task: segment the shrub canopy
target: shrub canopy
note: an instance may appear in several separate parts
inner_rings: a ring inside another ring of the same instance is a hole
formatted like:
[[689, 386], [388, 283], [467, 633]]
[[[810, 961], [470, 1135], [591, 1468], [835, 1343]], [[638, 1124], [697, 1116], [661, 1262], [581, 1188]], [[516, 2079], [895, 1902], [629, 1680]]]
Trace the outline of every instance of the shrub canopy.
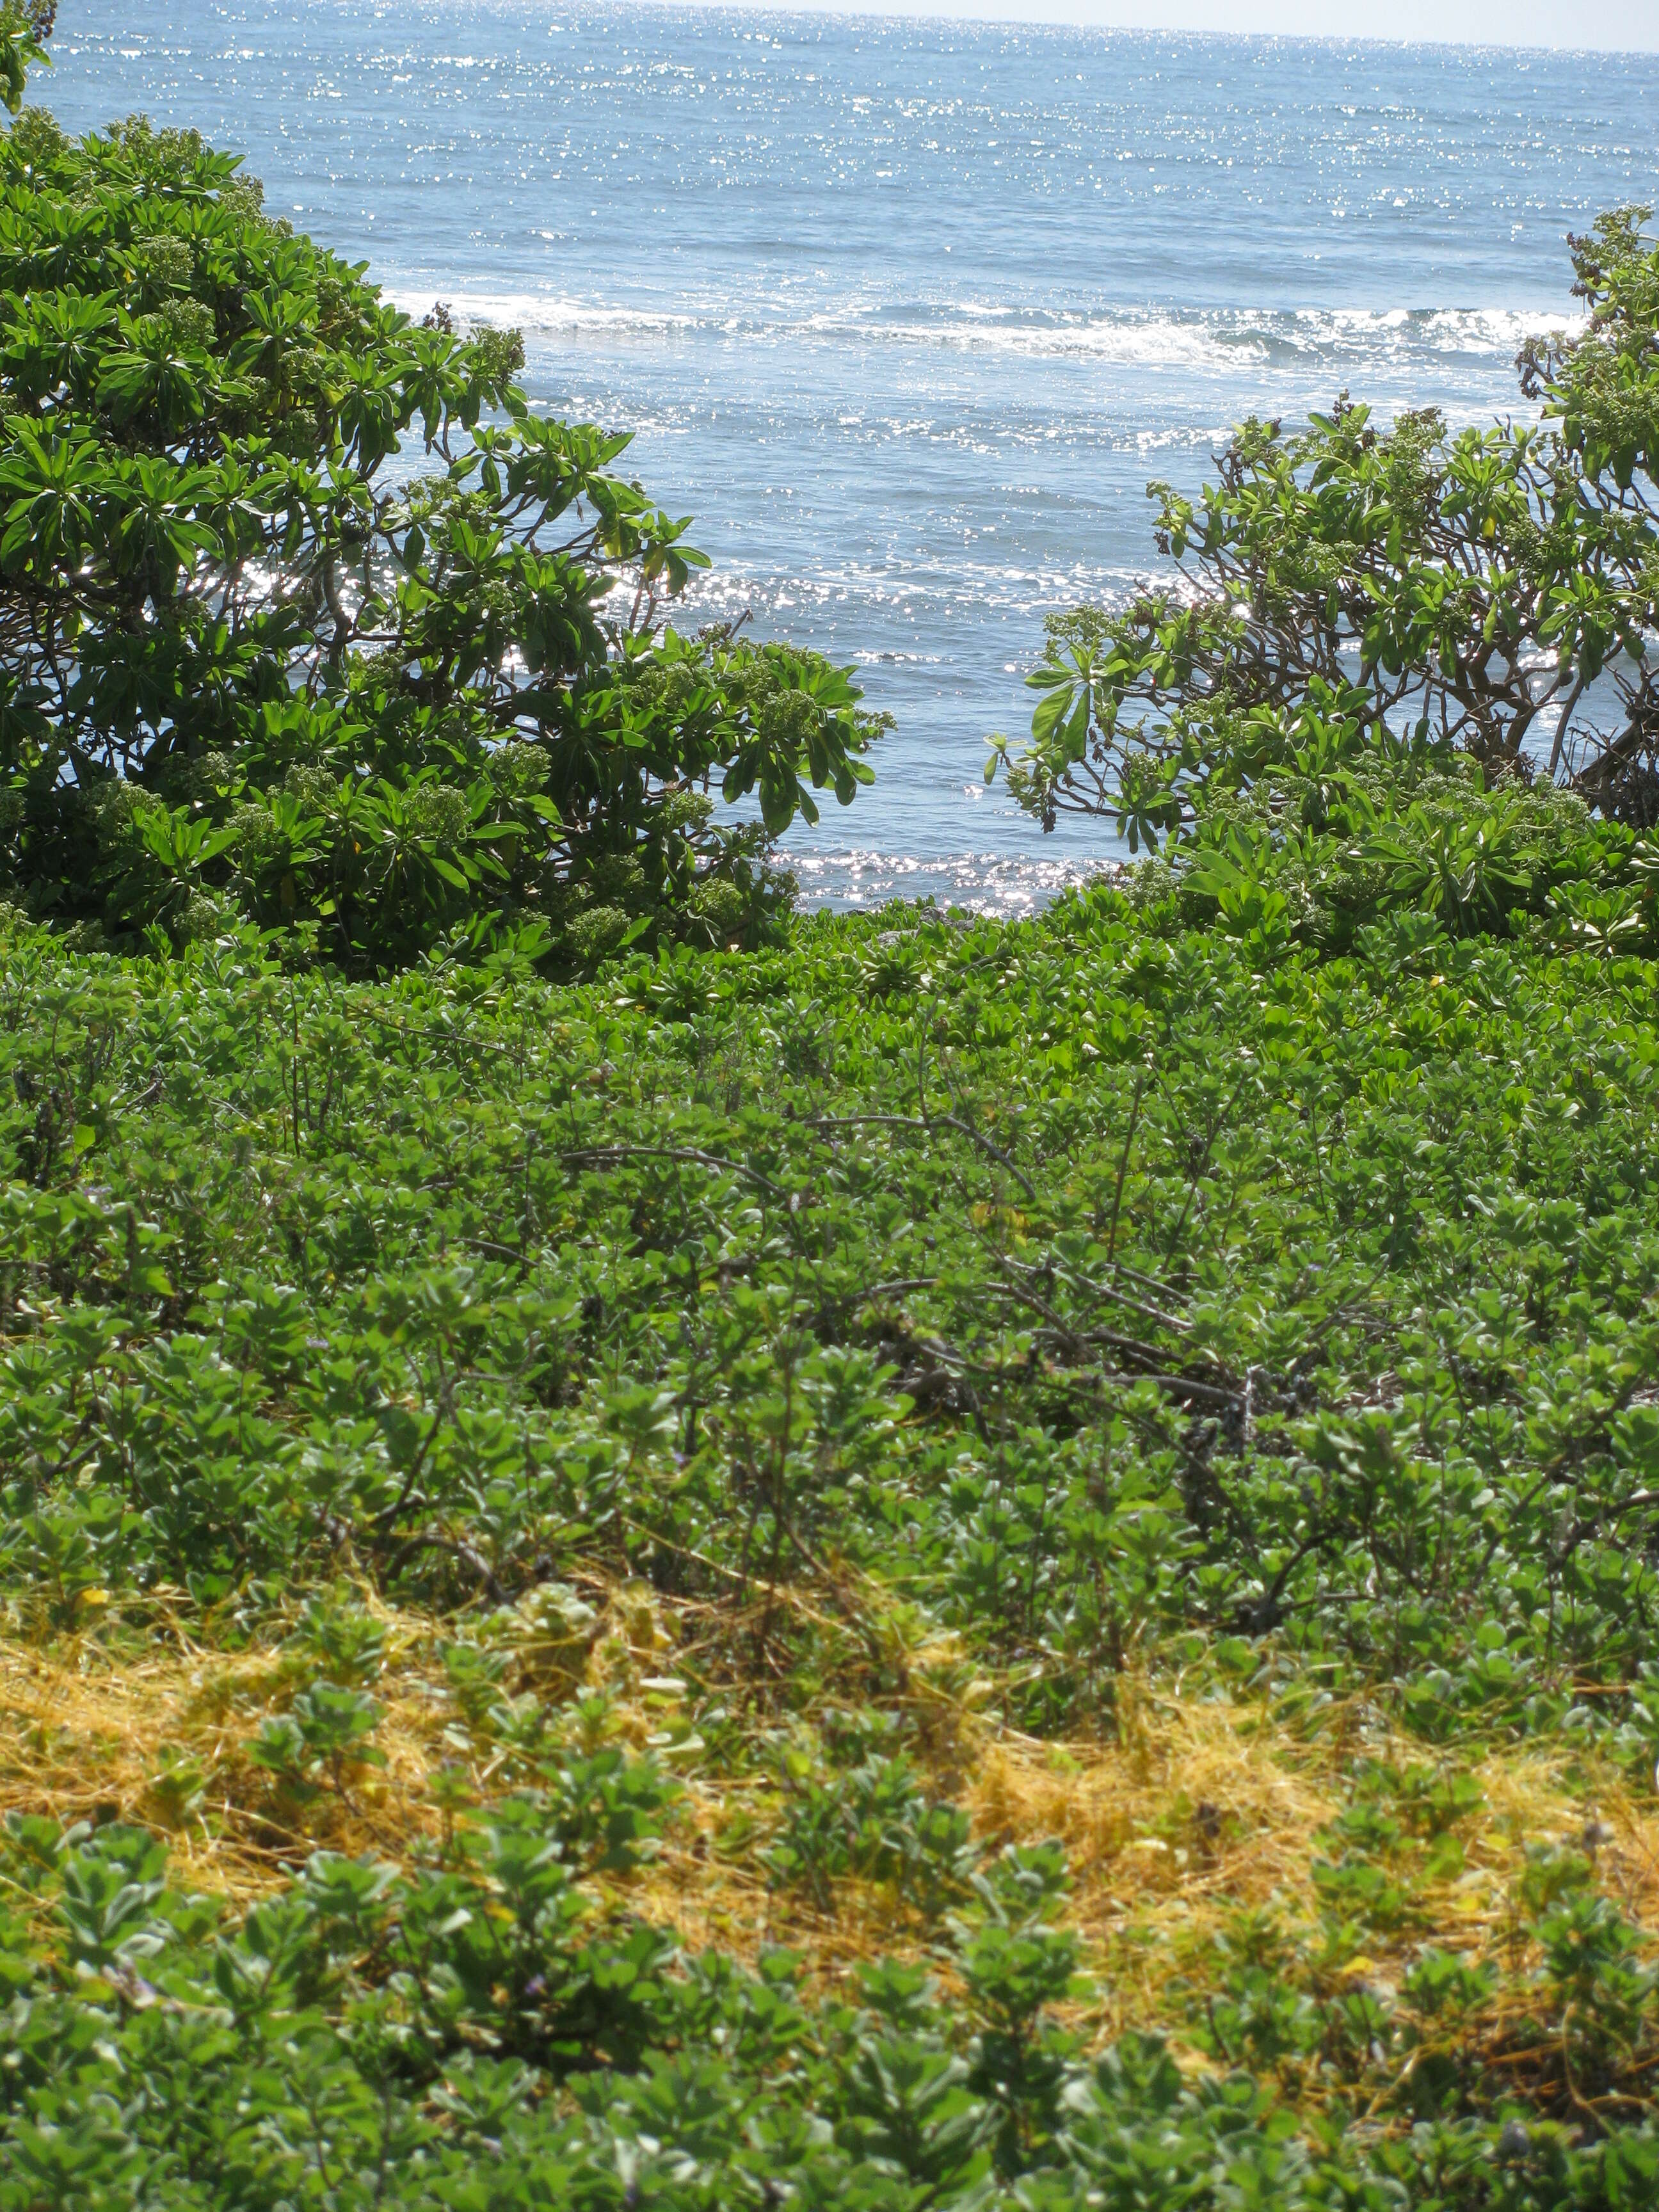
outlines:
[[[535, 413], [515, 380], [524, 356], [518, 334], [479, 328], [462, 337], [441, 309], [420, 325], [385, 302], [365, 273], [266, 215], [237, 157], [138, 118], [76, 141], [31, 108], [0, 147], [0, 882], [39, 916], [122, 940], [183, 941], [241, 917], [313, 931], [323, 952], [358, 969], [404, 963], [458, 932], [580, 957], [659, 924], [717, 942], [754, 934], [787, 888], [763, 863], [764, 845], [825, 787], [845, 804], [872, 773], [860, 757], [880, 727], [844, 671], [787, 645], [742, 641], [728, 625], [684, 636], [662, 617], [704, 556], [617, 465], [629, 438]], [[11, 11], [0, 70], [15, 94], [39, 32]], [[727, 801], [757, 797], [759, 823], [719, 831], [706, 791], [716, 777]]]
[[1246, 420], [1218, 459], [1218, 479], [1194, 501], [1155, 482], [1158, 544], [1182, 573], [1139, 592], [1121, 611], [1085, 606], [1049, 621], [1045, 659], [1028, 680], [1039, 693], [1030, 745], [1014, 760], [997, 738], [988, 773], [1007, 763], [1011, 788], [1050, 828], [1062, 810], [1113, 815], [1133, 849], [1194, 829], [1212, 798], [1306, 756], [1329, 768], [1366, 750], [1392, 758], [1402, 746], [1469, 755], [1491, 775], [1542, 773], [1607, 813], [1645, 827], [1659, 817], [1659, 662], [1647, 647], [1659, 614], [1659, 246], [1643, 228], [1650, 210], [1627, 207], [1569, 242], [1586, 320], [1577, 333], [1529, 340], [1517, 358], [1523, 397], [1539, 406], [1538, 419], [1451, 434], [1438, 410], [1407, 411], [1387, 429], [1346, 395], [1292, 434], [1276, 421]]

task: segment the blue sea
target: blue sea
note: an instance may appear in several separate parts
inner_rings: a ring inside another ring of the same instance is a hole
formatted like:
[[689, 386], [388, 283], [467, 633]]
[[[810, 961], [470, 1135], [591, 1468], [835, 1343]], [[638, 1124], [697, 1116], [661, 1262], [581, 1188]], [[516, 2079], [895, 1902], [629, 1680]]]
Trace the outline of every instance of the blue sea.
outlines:
[[1250, 412], [1299, 419], [1346, 386], [1384, 413], [1432, 402], [1455, 423], [1486, 422], [1518, 407], [1512, 358], [1524, 334], [1574, 319], [1565, 236], [1607, 205], [1659, 197], [1659, 58], [1212, 38], [739, 12], [690, 5], [565, 9], [535, 0], [74, 0], [39, 95], [75, 128], [139, 109], [246, 150], [273, 211], [372, 267], [392, 299], [523, 328], [536, 402], [635, 432], [632, 465], [714, 560], [686, 620], [742, 613], [860, 667], [868, 697], [896, 717], [872, 790], [786, 841], [808, 897], [840, 905], [902, 894], [1022, 912], [1114, 851], [1103, 825], [1073, 823], [1048, 839], [981, 782], [988, 735], [1024, 727], [1045, 611], [1123, 593], [1157, 567], [1144, 489], [1154, 476], [1196, 488], [1231, 423]]

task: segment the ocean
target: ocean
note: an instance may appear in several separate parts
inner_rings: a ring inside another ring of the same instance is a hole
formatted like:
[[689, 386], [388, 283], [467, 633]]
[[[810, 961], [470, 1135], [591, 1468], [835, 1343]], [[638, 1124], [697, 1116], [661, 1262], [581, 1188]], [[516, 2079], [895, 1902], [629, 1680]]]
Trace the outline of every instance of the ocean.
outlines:
[[1433, 403], [1455, 423], [1486, 422], [1519, 407], [1512, 359], [1523, 334], [1573, 319], [1565, 235], [1606, 207], [1659, 195], [1659, 58], [1132, 33], [647, 6], [565, 9], [535, 0], [73, 0], [36, 96], [76, 129], [138, 109], [245, 150], [274, 211], [372, 269], [392, 300], [523, 328], [534, 401], [636, 434], [629, 465], [714, 561], [680, 620], [739, 615], [859, 666], [869, 701], [895, 715], [872, 788], [786, 839], [786, 855], [813, 902], [866, 905], [897, 894], [1021, 913], [1115, 853], [1108, 825], [1073, 821], [1048, 839], [981, 780], [988, 734], [1024, 729], [1045, 611], [1123, 594], [1157, 568], [1145, 487], [1156, 476], [1195, 489], [1231, 424], [1249, 413], [1298, 420], [1345, 388], [1382, 413]]

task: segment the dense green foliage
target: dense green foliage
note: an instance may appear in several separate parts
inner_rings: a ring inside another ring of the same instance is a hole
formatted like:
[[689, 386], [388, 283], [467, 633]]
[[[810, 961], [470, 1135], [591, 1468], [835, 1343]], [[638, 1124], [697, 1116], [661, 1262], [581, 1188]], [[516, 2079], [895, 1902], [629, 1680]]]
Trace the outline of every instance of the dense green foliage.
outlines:
[[[748, 645], [726, 629], [683, 636], [661, 611], [702, 559], [672, 520], [615, 470], [629, 439], [535, 414], [513, 380], [524, 354], [516, 333], [411, 324], [354, 267], [262, 212], [260, 187], [193, 135], [131, 123], [71, 142], [43, 110], [25, 109], [0, 146], [0, 887], [90, 941], [182, 943], [244, 918], [295, 933], [349, 969], [381, 969], [460, 938], [577, 963], [658, 927], [712, 945], [764, 933], [788, 888], [764, 862], [765, 842], [827, 785], [844, 804], [871, 773], [859, 757], [879, 728], [844, 671], [781, 644]], [[710, 778], [734, 801], [756, 793], [762, 823], [718, 829]]]
[[[953, 927], [927, 915], [802, 926], [777, 953], [639, 957], [580, 990], [447, 962], [378, 986], [267, 967], [251, 939], [137, 965], [82, 956], [19, 924], [4, 951], [3, 1583], [18, 1633], [122, 1638], [177, 1609], [231, 1641], [344, 1574], [443, 1620], [454, 1729], [489, 1750], [495, 1790], [402, 1869], [321, 1856], [246, 1919], [168, 1889], [158, 1848], [132, 1832], [12, 1824], [8, 2204], [948, 2204], [1598, 2206], [1644, 2202], [1659, 2150], [1644, 2118], [1659, 2007], [1639, 1939], [1573, 1852], [1535, 1853], [1514, 1908], [1524, 1969], [1427, 1947], [1391, 1994], [1353, 1978], [1373, 1929], [1412, 1924], [1417, 1885], [1455, 1866], [1473, 1746], [1563, 1736], [1645, 1787], [1659, 1741], [1652, 1643], [1659, 1510], [1656, 968], [1630, 956], [1513, 944], [1381, 902], [1340, 955], [1185, 919], [1188, 887], [1152, 876], [1023, 925]], [[1083, 1962], [1054, 1855], [1003, 1859], [928, 1776], [927, 1698], [970, 1696], [1029, 1731], [1112, 1730], [1124, 1668], [1152, 1666], [1267, 1705], [1291, 1732], [1362, 1703], [1425, 1747], [1410, 1772], [1357, 1750], [1303, 1935], [1245, 1927], [1181, 2032], [1221, 2069], [1194, 2083], [1137, 2041], [1099, 2058], [1051, 2015]], [[843, 1997], [813, 1995], [782, 1955], [750, 1972], [689, 1955], [627, 1910], [627, 1870], [675, 1812], [670, 1776], [776, 1774], [778, 1813], [750, 1844], [765, 1881], [810, 1904], [875, 1882], [958, 1993], [941, 2004], [921, 1968], [870, 1970]], [[643, 1585], [712, 1624], [652, 1755], [625, 1756], [574, 1676], [507, 1696], [500, 1637], [526, 1613], [580, 1652], [582, 1572]], [[301, 1831], [374, 1769], [375, 1631], [319, 1600], [291, 1701], [264, 1722], [250, 1756]]]
[[[1253, 419], [1238, 427], [1199, 501], [1154, 483], [1158, 544], [1182, 571], [1116, 610], [1087, 607], [1051, 619], [1030, 747], [1008, 766], [1012, 787], [1049, 827], [1063, 809], [1113, 814], [1134, 846], [1203, 823], [1212, 793], [1236, 788], [1304, 746], [1310, 716], [1462, 750], [1492, 773], [1521, 769], [1565, 780], [1601, 811], [1643, 827], [1659, 820], [1659, 667], [1647, 643], [1659, 620], [1659, 244], [1642, 228], [1650, 211], [1633, 207], [1601, 218], [1590, 236], [1569, 241], [1586, 321], [1577, 334], [1528, 342], [1517, 363], [1534, 419], [1451, 434], [1437, 410], [1407, 412], [1385, 428], [1346, 395], [1303, 430]], [[1000, 739], [988, 772], [1008, 758]]]
[[1371, 927], [1352, 957], [1262, 968], [1258, 950], [1100, 893], [1037, 927], [803, 931], [785, 953], [636, 963], [570, 997], [522, 976], [428, 968], [390, 988], [281, 975], [231, 943], [179, 972], [75, 963], [40, 935], [13, 938], [4, 969], [9, 1182], [0, 1249], [0, 1322], [22, 1328], [1, 1431], [14, 1482], [1, 1558], [68, 1622], [78, 1588], [187, 1587], [200, 1604], [350, 1554], [416, 1592], [517, 1594], [571, 1547], [595, 1547], [676, 1591], [833, 1553], [878, 1573], [902, 1557], [907, 1592], [988, 1650], [1022, 1656], [1027, 1717], [1097, 1710], [1115, 1654], [1151, 1633], [1282, 1634], [1332, 1685], [1385, 1677], [1440, 1729], [1469, 1712], [1561, 1716], [1574, 1682], [1638, 1675], [1650, 1625], [1659, 1416], [1637, 1400], [1654, 1365], [1659, 1073], [1645, 962], [1531, 957], [1412, 913]]
[[[164, 1850], [131, 1829], [61, 1836], [47, 1823], [14, 1823], [3, 1969], [13, 1988], [3, 2202], [8, 2208], [416, 2205], [448, 2211], [709, 2212], [782, 2203], [857, 2212], [1086, 2212], [1440, 2206], [1634, 2208], [1650, 2203], [1659, 2172], [1659, 2136], [1626, 2127], [1583, 2149], [1558, 2125], [1419, 2124], [1409, 2138], [1365, 2144], [1335, 2111], [1304, 2130], [1243, 2068], [1191, 2084], [1155, 2037], [1127, 2039], [1091, 2065], [1042, 2013], [1073, 1981], [1074, 1945], [1051, 1923], [1060, 1874], [1052, 1852], [1007, 1854], [983, 1874], [941, 1946], [962, 1993], [947, 2011], [922, 1967], [866, 1966], [841, 2003], [805, 2002], [787, 1953], [747, 1973], [714, 1955], [682, 1963], [665, 1938], [585, 1902], [578, 1880], [600, 1855], [591, 1759], [565, 1768], [574, 1813], [553, 1838], [544, 1793], [522, 1795], [461, 1829], [441, 1862], [404, 1881], [386, 1867], [319, 1854], [288, 1894], [234, 1922], [167, 1886]], [[1491, 1980], [1443, 1954], [1426, 1956], [1395, 2019], [1362, 1990], [1316, 2008], [1286, 1992], [1275, 2018], [1269, 1975], [1246, 1968], [1216, 2019], [1258, 2063], [1288, 2052], [1338, 2075], [1370, 2044], [1407, 2063], [1421, 2106], [1457, 2105], [1475, 2074], [1445, 2043], [1479, 2013]], [[1592, 2096], [1655, 1998], [1617, 1915], [1588, 1888], [1583, 1863], [1538, 1862], [1530, 1908], [1547, 1954], [1527, 2029], [1546, 2038], [1565, 2016], [1564, 2045]], [[47, 1926], [59, 1970], [42, 1973], [20, 1942], [33, 1915]]]

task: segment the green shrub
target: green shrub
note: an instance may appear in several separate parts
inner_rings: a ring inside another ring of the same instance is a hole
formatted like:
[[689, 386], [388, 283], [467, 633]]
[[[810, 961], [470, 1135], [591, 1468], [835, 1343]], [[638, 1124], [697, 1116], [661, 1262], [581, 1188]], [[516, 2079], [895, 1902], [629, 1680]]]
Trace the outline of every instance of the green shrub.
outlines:
[[[769, 842], [825, 787], [850, 802], [884, 720], [862, 709], [848, 672], [782, 643], [749, 644], [720, 627], [682, 635], [665, 614], [704, 556], [617, 465], [629, 439], [535, 413], [514, 380], [524, 356], [517, 333], [410, 322], [354, 267], [263, 211], [261, 187], [191, 131], [154, 130], [142, 118], [74, 141], [40, 111], [26, 109], [0, 145], [0, 888], [52, 926], [162, 950], [213, 939], [250, 920], [357, 972], [403, 965], [436, 948], [584, 965], [648, 933], [751, 943], [772, 932], [793, 887], [766, 861]], [[38, 43], [12, 4], [0, 57], [9, 100]], [[720, 828], [703, 793], [714, 778], [729, 802], [757, 794], [761, 823]]]

